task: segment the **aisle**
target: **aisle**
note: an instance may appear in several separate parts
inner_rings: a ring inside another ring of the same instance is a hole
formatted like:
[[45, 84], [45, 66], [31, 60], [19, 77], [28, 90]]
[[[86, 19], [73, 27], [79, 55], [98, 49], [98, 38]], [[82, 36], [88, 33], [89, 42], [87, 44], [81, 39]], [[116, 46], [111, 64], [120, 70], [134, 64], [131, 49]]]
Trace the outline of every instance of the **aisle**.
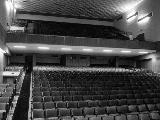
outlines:
[[26, 75], [24, 79], [22, 87], [19, 98], [17, 104], [16, 108], [15, 109], [14, 115], [13, 116], [13, 120], [28, 120], [28, 112], [29, 104], [30, 90], [31, 74], [32, 73], [26, 73]]

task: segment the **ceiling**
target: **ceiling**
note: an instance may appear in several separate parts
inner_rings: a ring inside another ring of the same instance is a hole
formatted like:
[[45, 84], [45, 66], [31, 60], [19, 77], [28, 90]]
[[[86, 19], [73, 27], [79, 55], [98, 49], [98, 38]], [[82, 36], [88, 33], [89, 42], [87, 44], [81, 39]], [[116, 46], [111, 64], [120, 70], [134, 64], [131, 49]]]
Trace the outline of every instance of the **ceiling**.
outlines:
[[145, 0], [14, 0], [15, 6], [17, 8], [17, 12], [22, 13], [39, 14], [46, 15], [66, 17], [75, 18], [79, 18], [105, 20], [111, 21], [121, 16], [122, 14], [123, 13], [132, 9], [138, 5]]
[[[95, 47], [79, 46], [72, 46], [56, 45], [38, 44], [19, 43], [18, 43], [7, 43], [8, 48], [9, 48], [12, 53], [28, 53], [32, 54], [33, 53], [50, 54], [79, 54], [86, 55], [103, 56], [124, 56], [129, 57], [143, 55], [147, 53], [138, 53], [141, 52], [146, 52], [150, 53], [157, 52], [154, 50], [150, 50], [138, 49], [134, 49], [116, 48], [99, 47]], [[38, 47], [48, 47], [44, 49], [39, 49]], [[123, 52], [122, 54], [122, 51], [130, 51], [129, 53], [127, 52]], [[20, 48], [14, 46], [21, 46]]]

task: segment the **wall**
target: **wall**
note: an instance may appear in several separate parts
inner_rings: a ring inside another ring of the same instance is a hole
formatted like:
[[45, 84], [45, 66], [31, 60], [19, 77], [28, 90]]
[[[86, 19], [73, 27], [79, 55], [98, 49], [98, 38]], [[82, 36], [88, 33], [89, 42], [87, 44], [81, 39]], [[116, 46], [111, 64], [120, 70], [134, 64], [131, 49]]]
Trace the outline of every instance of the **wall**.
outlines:
[[118, 56], [117, 61], [117, 66], [122, 67], [136, 67], [136, 61], [132, 58], [124, 58], [120, 57], [120, 59]]
[[116, 57], [112, 57], [108, 56], [107, 57], [101, 56], [102, 57], [98, 56], [94, 56], [96, 57], [91, 57], [90, 62], [91, 66], [112, 66], [110, 65], [114, 62], [114, 58]]
[[[0, 48], [4, 50], [4, 49], [8, 51], [5, 45], [6, 32], [7, 28], [7, 22], [9, 26], [11, 23], [11, 17], [12, 15], [8, 12], [10, 11], [7, 11], [6, 7], [5, 0], [0, 0]], [[7, 56], [0, 52], [0, 83], [4, 82], [3, 81], [3, 77], [2, 75], [4, 68], [7, 64]]]
[[10, 25], [11, 25], [12, 19], [14, 15], [14, 10], [6, 7], [6, 0], [0, 0], [0, 23], [6, 31], [7, 29], [7, 24]]
[[149, 55], [141, 56], [137, 58], [137, 64], [140, 63], [142, 67], [143, 68], [147, 68], [145, 69], [151, 70], [155, 72], [158, 72], [159, 74], [160, 70], [160, 52], [156, 53], [150, 54]]
[[46, 55], [42, 54], [44, 55], [40, 54], [42, 55], [38, 54], [36, 56], [36, 64], [40, 63], [41, 64], [50, 64], [55, 65], [53, 64], [57, 65], [55, 64], [60, 64], [60, 56], [57, 56], [53, 55], [55, 56], [51, 55]]
[[25, 55], [17, 55], [13, 54], [10, 58], [10, 64], [24, 64], [25, 62]]
[[66, 66], [71, 66], [76, 67], [81, 66], [82, 67], [83, 66], [88, 67], [86, 66], [90, 66], [90, 57], [89, 56], [77, 55], [66, 55]]
[[[159, 23], [160, 17], [159, 11], [160, 9], [159, 4], [160, 6], [160, 0], [143, 0], [143, 2], [136, 7], [136, 8], [132, 10], [127, 12], [128, 13], [123, 14], [123, 19], [114, 22], [114, 26], [124, 31], [131, 32], [135, 38], [139, 33], [143, 32], [145, 33], [145, 37], [147, 41], [160, 41], [160, 27]], [[151, 19], [147, 22], [143, 24], [140, 24], [137, 22], [138, 18], [137, 16], [133, 21], [128, 22], [126, 18], [127, 18], [127, 16], [131, 13], [135, 11], [135, 12], [138, 11], [139, 13], [139, 17], [143, 15], [146, 15], [148, 13], [153, 12], [153, 15]]]
[[[35, 66], [37, 64], [50, 64], [54, 65], [55, 64], [60, 64], [60, 56], [54, 56], [56, 55], [52, 56], [54, 55], [39, 54], [33, 54], [33, 66]], [[29, 55], [25, 54], [12, 54], [12, 56], [10, 58], [10, 64], [25, 64], [25, 57]]]

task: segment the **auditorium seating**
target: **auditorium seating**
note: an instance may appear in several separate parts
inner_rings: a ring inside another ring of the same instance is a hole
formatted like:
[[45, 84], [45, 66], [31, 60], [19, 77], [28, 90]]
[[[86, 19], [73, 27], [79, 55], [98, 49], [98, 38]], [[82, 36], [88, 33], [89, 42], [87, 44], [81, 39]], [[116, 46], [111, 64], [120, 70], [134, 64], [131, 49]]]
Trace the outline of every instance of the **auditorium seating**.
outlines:
[[15, 88], [14, 87], [9, 85], [10, 84], [0, 84], [0, 119], [6, 119], [7, 115], [7, 113], [8, 113], [10, 108], [12, 105], [13, 96], [15, 95]]
[[35, 67], [33, 72], [32, 89], [32, 116], [34, 120], [45, 119], [50, 120], [57, 119], [78, 120], [82, 119], [89, 120], [160, 120], [160, 82], [159, 76], [151, 72], [147, 72], [143, 70], [122, 69], [108, 68], [78, 68], [56, 67], [41, 67]]
[[10, 65], [6, 67], [5, 67], [4, 71], [21, 71], [23, 69], [23, 65]]

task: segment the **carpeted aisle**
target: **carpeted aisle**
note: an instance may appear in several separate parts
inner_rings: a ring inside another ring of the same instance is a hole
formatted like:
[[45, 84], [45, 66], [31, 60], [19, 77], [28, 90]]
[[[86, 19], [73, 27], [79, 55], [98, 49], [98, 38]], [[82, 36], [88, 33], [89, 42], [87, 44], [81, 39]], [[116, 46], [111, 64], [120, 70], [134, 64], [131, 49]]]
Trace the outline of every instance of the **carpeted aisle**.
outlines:
[[13, 120], [28, 120], [28, 114], [29, 104], [30, 90], [31, 74], [32, 73], [26, 73], [26, 75], [23, 82], [19, 98], [17, 104], [13, 117]]

